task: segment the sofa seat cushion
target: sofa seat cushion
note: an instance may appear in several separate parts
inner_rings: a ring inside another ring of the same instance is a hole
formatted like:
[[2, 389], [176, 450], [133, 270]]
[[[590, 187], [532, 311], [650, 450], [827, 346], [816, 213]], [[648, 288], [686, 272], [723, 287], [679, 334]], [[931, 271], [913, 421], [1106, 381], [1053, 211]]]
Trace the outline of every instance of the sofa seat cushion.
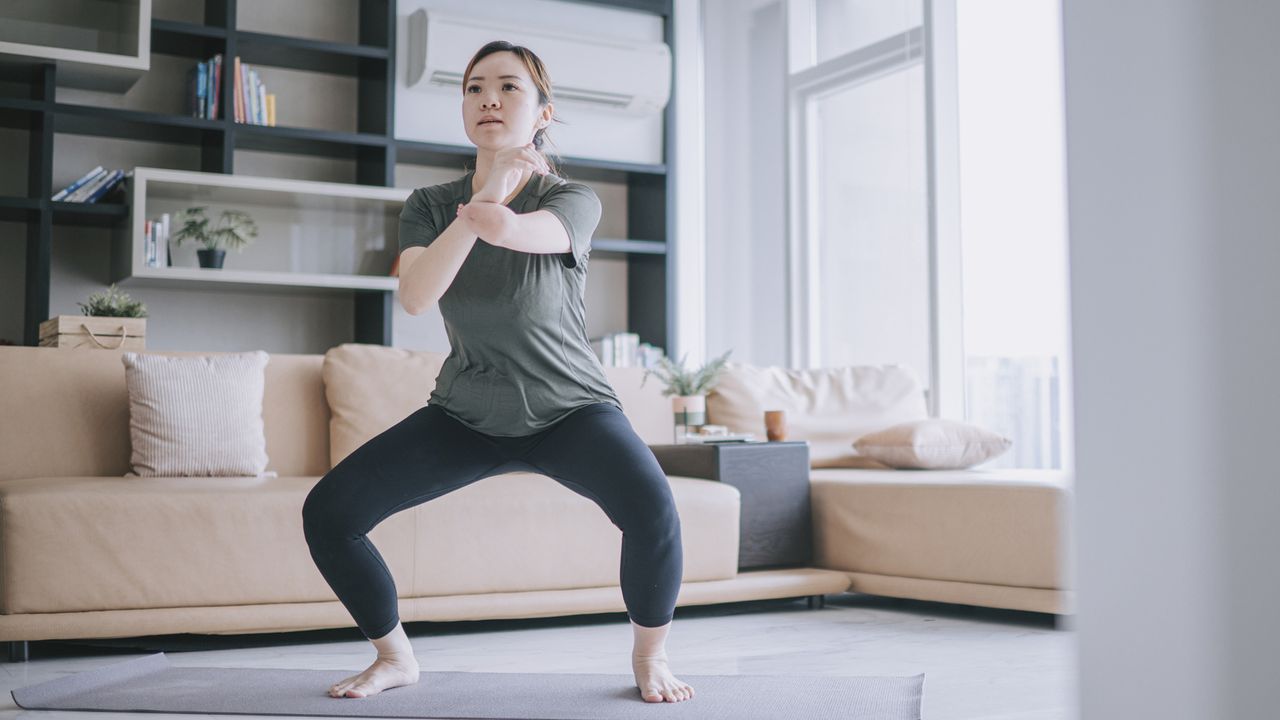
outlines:
[[810, 472], [816, 566], [824, 568], [881, 575], [1034, 588], [1063, 589], [1064, 563], [1071, 496], [1070, 473], [1054, 470], [1005, 469], [931, 470], [815, 469]]
[[[319, 477], [78, 477], [0, 479], [0, 614], [332, 601], [335, 597], [311, 559], [302, 531], [301, 507]], [[394, 575], [400, 597], [618, 586], [621, 533], [594, 503], [541, 474], [518, 472], [486, 478], [449, 494], [389, 516], [368, 534]], [[671, 485], [682, 524], [685, 581], [729, 579], [737, 574], [740, 494], [732, 485], [672, 476]]]

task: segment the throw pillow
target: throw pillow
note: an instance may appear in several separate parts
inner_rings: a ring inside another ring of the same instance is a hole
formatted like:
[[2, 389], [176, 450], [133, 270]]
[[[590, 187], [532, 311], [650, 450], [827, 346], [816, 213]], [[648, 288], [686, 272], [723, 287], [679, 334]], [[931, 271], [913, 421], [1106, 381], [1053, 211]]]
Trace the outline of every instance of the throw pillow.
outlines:
[[873, 457], [894, 468], [907, 469], [961, 469], [968, 468], [999, 456], [1011, 448], [1012, 440], [975, 425], [942, 419], [932, 418], [903, 423], [859, 437], [853, 444], [860, 454]]
[[447, 353], [431, 351], [419, 351], [362, 343], [344, 343], [328, 350], [323, 357], [322, 373], [325, 394], [330, 410], [330, 465], [335, 466], [357, 448], [426, 405]]
[[752, 432], [760, 441], [766, 438], [764, 410], [782, 410], [786, 412], [787, 440], [808, 441], [811, 467], [871, 468], [884, 469], [885, 465], [876, 459], [859, 455], [849, 444], [861, 435], [895, 423], [929, 417], [920, 379], [908, 367], [892, 364], [803, 369], [757, 366], [740, 363], [728, 363], [707, 398], [708, 423], [727, 426], [734, 433]]
[[172, 356], [126, 352], [120, 356], [125, 367], [130, 414], [131, 470], [125, 476], [275, 476], [276, 472], [264, 472], [268, 461], [262, 412], [265, 370], [269, 357], [265, 351], [188, 356]]

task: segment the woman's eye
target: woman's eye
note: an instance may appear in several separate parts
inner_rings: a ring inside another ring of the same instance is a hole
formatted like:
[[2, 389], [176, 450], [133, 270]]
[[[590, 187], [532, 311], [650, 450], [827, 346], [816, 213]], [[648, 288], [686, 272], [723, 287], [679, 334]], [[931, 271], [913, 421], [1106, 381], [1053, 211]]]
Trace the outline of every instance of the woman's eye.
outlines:
[[467, 88], [468, 92], [479, 89], [479, 85], [472, 85]]
[[518, 89], [518, 87], [513, 83], [508, 83], [503, 87], [505, 88], [509, 87], [510, 88]]

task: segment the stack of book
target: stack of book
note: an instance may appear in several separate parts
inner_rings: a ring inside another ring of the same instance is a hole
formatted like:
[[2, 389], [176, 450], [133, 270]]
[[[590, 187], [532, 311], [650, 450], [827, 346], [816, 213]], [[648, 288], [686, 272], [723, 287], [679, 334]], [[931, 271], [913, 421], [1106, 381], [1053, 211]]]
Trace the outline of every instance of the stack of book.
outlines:
[[188, 74], [187, 90], [188, 98], [188, 111], [191, 116], [204, 119], [216, 119], [220, 116], [222, 65], [222, 54], [217, 54], [211, 59], [197, 63]]
[[656, 368], [658, 360], [663, 356], [663, 349], [646, 343], [640, 343], [638, 333], [619, 332], [608, 334], [590, 341], [603, 366]]
[[166, 267], [171, 264], [168, 254], [168, 244], [171, 218], [169, 213], [165, 213], [156, 218], [147, 219], [144, 224], [144, 255], [146, 267]]
[[[238, 123], [274, 126], [276, 122], [275, 108], [276, 96], [267, 92], [258, 71], [240, 60], [237, 55], [232, 63], [231, 72], [233, 79], [233, 120]], [[190, 71], [188, 79], [188, 111], [193, 117], [215, 119], [224, 114], [221, 105], [221, 91], [223, 72], [223, 61], [221, 53], [212, 58], [199, 63]]]
[[95, 202], [119, 185], [127, 173], [122, 170], [106, 170], [102, 167], [98, 166], [55, 194], [50, 198], [54, 201], [89, 203]]

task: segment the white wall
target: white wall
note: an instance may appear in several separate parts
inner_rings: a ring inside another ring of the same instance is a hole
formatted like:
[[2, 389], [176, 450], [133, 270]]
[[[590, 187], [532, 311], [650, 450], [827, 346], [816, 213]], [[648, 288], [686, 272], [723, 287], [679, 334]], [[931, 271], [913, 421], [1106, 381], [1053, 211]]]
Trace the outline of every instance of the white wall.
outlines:
[[1280, 4], [1172, 0], [1162, 3], [1063, 3], [1069, 228], [1076, 423], [1080, 717], [1189, 719], [1274, 717], [1280, 631], [1274, 606], [1279, 595], [1280, 484], [1274, 459], [1280, 356], [1274, 309], [1280, 307], [1277, 180], [1280, 157], [1280, 95], [1274, 91], [1280, 48], [1271, 36], [1280, 23]]
[[787, 365], [786, 278], [785, 72], [785, 10], [783, 0], [704, 0], [706, 143], [706, 354], [709, 359], [732, 348], [731, 360], [764, 365]]

